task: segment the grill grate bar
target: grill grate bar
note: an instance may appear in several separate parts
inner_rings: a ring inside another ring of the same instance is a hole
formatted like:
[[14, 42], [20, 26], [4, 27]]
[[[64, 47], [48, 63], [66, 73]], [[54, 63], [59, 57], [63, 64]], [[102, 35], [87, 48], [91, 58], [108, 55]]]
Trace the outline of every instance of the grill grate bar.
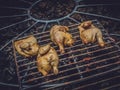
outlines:
[[[81, 54], [68, 57], [69, 60], [70, 59], [71, 59], [78, 56], [86, 55], [97, 52], [102, 50], [104, 49], [99, 49], [101, 50], [96, 50], [92, 52], [89, 52]], [[22, 72], [29, 71], [27, 70], [29, 69], [25, 69], [20, 71], [18, 72], [20, 73], [24, 73]], [[113, 47], [113, 46], [109, 47], [108, 47], [103, 50], [105, 50], [110, 48]], [[65, 58], [60, 61], [62, 61], [66, 60], [67, 58]], [[34, 67], [32, 68], [30, 68], [29, 70], [34, 69], [36, 68]]]
[[[15, 57], [15, 62], [16, 66], [17, 76], [20, 77], [19, 72], [18, 74], [19, 71], [17, 63], [17, 62], [16, 58], [17, 60], [16, 56], [16, 51], [14, 45], [13, 45], [13, 49], [14, 53], [13, 53]], [[19, 84], [20, 85], [19, 89], [22, 89], [22, 86], [20, 78], [18, 78]], [[13, 40], [12, 43], [13, 44]]]
[[[115, 88], [119, 90], [120, 88], [120, 84], [116, 84], [118, 85], [113, 85], [109, 87], [102, 89], [100, 90], [114, 90], [111, 88], [113, 88], [117, 87]], [[118, 89], [118, 87], [119, 87], [119, 88]]]
[[[86, 89], [83, 89], [90, 86], [94, 86], [94, 85], [108, 81], [112, 80], [113, 79], [119, 79], [120, 77], [120, 76], [114, 76], [100, 81], [98, 81], [94, 83], [95, 82], [85, 85], [80, 85], [76, 88], [75, 86], [74, 90], [83, 90], [81, 89], [86, 90]], [[49, 85], [44, 85], [40, 87], [46, 88], [44, 87], [49, 87], [51, 88], [47, 88], [47, 90], [49, 90], [56, 87], [56, 84], [55, 86], [50, 85], [52, 86], [50, 87]], [[62, 84], [58, 84], [57, 86], [60, 86], [64, 84]], [[106, 90], [105, 88], [104, 90]], [[77, 82], [76, 81], [76, 83], [77, 83]], [[79, 83], [79, 82], [78, 81], [78, 83]], [[80, 86], [80, 87], [79, 88], [79, 86]], [[88, 90], [88, 87], [87, 89]]]
[[[53, 82], [53, 81], [62, 79], [68, 77], [75, 75], [78, 75], [80, 73], [76, 73], [74, 74], [70, 74], [72, 75], [62, 77], [48, 81], [47, 81], [43, 83], [40, 84], [44, 84], [49, 82]], [[113, 62], [112, 64], [108, 64], [103, 66], [99, 66], [98, 68], [90, 69], [90, 71], [95, 70], [99, 68], [108, 66], [113, 65], [114, 65]], [[84, 65], [78, 66], [79, 68], [82, 67], [92, 64], [99, 63], [103, 61], [102, 59], [102, 61], [95, 62]], [[72, 68], [62, 71], [59, 72], [59, 74], [65, 72], [76, 69], [76, 67]], [[119, 58], [120, 56], [118, 56], [114, 57], [105, 59], [104, 60], [105, 61], [111, 59]], [[38, 77], [38, 78], [31, 79], [33, 80], [32, 81], [40, 79], [42, 77]], [[27, 83], [31, 81], [31, 80], [26, 80], [28, 81], [24, 81], [23, 83]], [[119, 64], [120, 64], [120, 61], [115, 63], [116, 65]], [[84, 71], [82, 72], [81, 70], [81, 74], [85, 72], [89, 72], [88, 71]]]
[[[80, 24], [76, 23], [78, 24], [72, 24], [67, 27], [72, 28], [71, 30], [73, 30], [78, 29], [75, 27], [81, 24], [79, 23]], [[42, 32], [34, 34], [35, 36], [43, 34], [49, 34], [51, 32], [48, 30], [44, 31], [46, 32]], [[94, 23], [99, 22], [96, 20], [90, 20]], [[24, 36], [24, 37], [18, 39], [21, 39], [26, 37], [28, 36]], [[73, 28], [74, 27], [76, 28]]]
[[[66, 82], [59, 86], [55, 86], [51, 88], [48, 88], [50, 89], [62, 86], [74, 83], [81, 81], [86, 80], [90, 78], [95, 78], [93, 77], [99, 76], [104, 74], [109, 73], [113, 71], [115, 71], [119, 69], [120, 69], [120, 66], [117, 67], [113, 69], [109, 70], [108, 70], [104, 72], [100, 73], [90, 76], [89, 76], [85, 78], [81, 78], [70, 82]], [[30, 88], [42, 85], [40, 84], [35, 84], [37, 85], [33, 85], [29, 87], [27, 87], [27, 89]], [[109, 66], [107, 64], [106, 66], [102, 66], [102, 68], [107, 67]], [[44, 84], [46, 83], [45, 81]], [[47, 90], [48, 90], [49, 89], [47, 89]]]
[[[39, 35], [40, 33], [37, 36], [35, 35], [34, 36], [38, 37], [37, 39], [39, 39], [39, 38], [49, 37], [51, 35], [49, 34], [50, 33], [50, 30], [48, 34], [41, 34], [45, 36], [41, 36]], [[74, 32], [72, 32], [73, 35], [74, 33], [79, 32], [79, 30], [77, 30], [78, 28], [72, 28], [68, 32], [74, 31]], [[39, 37], [40, 36], [40, 37]]]
[[[70, 63], [72, 64], [67, 64], [59, 66], [59, 69], [64, 67], [76, 64], [83, 63], [85, 61], [83, 60], [79, 60], [81, 61]], [[96, 58], [101, 58], [99, 57], [105, 56], [111, 54], [117, 53], [119, 51], [115, 51], [111, 52], [97, 56], [91, 58], [91, 61]], [[26, 76], [21, 76], [20, 78], [28, 77], [28, 76], [36, 74], [39, 74], [41, 72], [35, 72], [31, 74], [29, 74]], [[48, 76], [52, 75], [54, 74], [50, 74]], [[45, 76], [40, 77], [43, 78]], [[38, 67], [36, 66], [35, 66], [36, 68]], [[104, 59], [103, 61], [105, 61]], [[96, 62], [97, 62], [97, 61], [96, 60]]]
[[112, 71], [116, 71], [116, 70], [120, 69], [120, 67], [118, 67], [113, 69], [100, 73], [90, 76], [89, 76], [85, 78], [83, 78], [69, 82], [64, 83], [58, 86], [55, 86], [48, 89], [47, 87], [47, 90], [48, 90], [62, 86], [69, 85], [75, 83], [80, 82], [84, 80], [85, 80], [96, 77], [101, 75], [106, 74], [110, 72], [112, 73]]
[[[107, 60], [103, 60], [101, 61], [99, 61], [88, 64], [84, 65], [78, 66], [79, 68], [83, 66], [83, 67], [86, 66], [94, 64], [101, 63], [103, 61], [103, 62]], [[66, 71], [77, 69], [75, 68], [70, 68], [72, 69], [62, 71], [58, 74], [60, 74], [64, 72], [68, 72]], [[52, 74], [47, 75], [50, 76], [54, 74]], [[38, 79], [45, 77], [43, 76]], [[113, 59], [113, 58], [112, 57], [112, 59]], [[79, 63], [79, 62], [78, 61], [78, 63]], [[39, 72], [38, 71], [38, 73], [39, 73]]]
[[[114, 80], [115, 79], [119, 79], [120, 77], [120, 76], [113, 76], [113, 77], [99, 81], [85, 85], [75, 88], [73, 89], [76, 90], [81, 90], [81, 88], [83, 88], [97, 84], [107, 81]], [[106, 90], [106, 89], [105, 88], [105, 90]]]
[[[72, 56], [70, 56], [69, 59], [79, 56], [81, 56], [93, 53], [104, 50], [115, 47], [113, 46], [109, 46], [111, 47], [108, 47], [104, 49], [105, 48], [96, 50], [89, 52], [80, 54]], [[36, 63], [38, 61], [35, 61], [25, 64], [19, 66], [20, 69], [20, 67], [24, 67], [24, 66]], [[79, 50], [75, 50], [67, 53], [75, 53], [75, 51], [81, 51], [81, 49], [77, 49]], [[63, 61], [67, 59], [68, 57], [66, 57], [62, 59], [59, 61]], [[86, 47], [85, 49], [87, 49]], [[22, 72], [21, 70], [20, 72]]]
[[[36, 35], [47, 34], [51, 32], [49, 31], [48, 29], [47, 31], [34, 34], [36, 37]], [[67, 27], [69, 27], [69, 28], [80, 25], [78, 24], [73, 24]], [[76, 28], [72, 29], [69, 30], [71, 30], [78, 29]]]
[[[107, 32], [105, 32], [105, 30], [103, 26], [96, 20], [93, 20], [94, 25], [101, 29], [101, 30], [103, 34], [103, 38], [106, 43], [105, 47], [101, 48], [97, 43], [93, 44], [88, 44], [86, 45], [82, 44], [82, 42], [79, 37], [79, 32], [77, 28], [75, 27], [80, 24], [74, 24], [70, 26], [69, 25], [70, 30], [69, 32], [71, 33], [76, 40], [74, 45], [71, 47], [65, 47], [66, 54], [59, 54], [58, 46], [54, 45], [51, 41], [49, 37], [50, 37], [49, 33], [50, 31], [48, 30], [44, 32], [35, 34], [34, 35], [38, 41], [39, 44], [43, 45], [49, 43], [56, 49], [60, 59], [59, 68], [59, 73], [58, 75], [54, 75], [53, 73], [48, 74], [46, 77], [44, 76], [37, 70], [36, 61], [35, 57], [30, 58], [28, 59], [21, 56], [17, 53], [15, 52], [16, 55], [14, 55], [16, 59], [15, 58], [17, 68], [18, 70], [17, 72], [20, 84], [20, 89], [28, 89], [36, 87], [39, 88], [47, 89], [47, 90], [60, 87], [60, 88], [65, 87], [65, 89], [72, 86], [67, 86], [71, 84], [72, 84], [74, 88], [78, 89], [80, 88], [84, 88], [96, 85], [96, 83], [92, 81], [94, 81], [98, 80], [99, 82], [100, 83], [118, 78], [118, 74], [117, 76], [112, 75], [104, 79], [100, 79], [101, 76], [111, 73], [115, 72], [120, 69], [120, 55], [119, 57], [120, 52], [120, 48], [115, 41], [112, 40]], [[81, 87], [76, 84], [81, 83], [82, 85]], [[24, 87], [24, 85], [29, 85], [29, 87]], [[91, 80], [89, 79], [95, 78], [97, 79], [93, 80]], [[84, 84], [85, 81], [88, 84]], [[87, 82], [89, 80], [91, 81], [89, 82]], [[23, 36], [21, 39], [24, 38]], [[76, 87], [75, 87], [76, 85], [78, 86]], [[82, 83], [83, 80], [83, 84]]]
[[[50, 32], [48, 29], [47, 31], [38, 33], [33, 35], [36, 37], [39, 37], [39, 35], [41, 39], [42, 38], [50, 36], [49, 34]], [[75, 28], [70, 29], [69, 32], [71, 31], [75, 31], [76, 32], [75, 30], [79, 29], [75, 27]], [[29, 36], [23, 36], [25, 37], [20, 37], [19, 39], [27, 38]], [[44, 36], [42, 35], [45, 34]]]
[[[95, 45], [89, 46], [85, 48], [77, 49], [77, 51], [82, 50], [84, 50], [97, 47], [98, 45], [99, 44]], [[67, 47], [64, 49], [66, 50], [70, 48], [72, 49], [78, 47], [82, 45], [85, 45], [83, 44], [78, 44], [71, 47]], [[26, 58], [24, 59], [21, 60], [21, 59], [17, 62], [19, 63], [29, 59]], [[72, 52], [67, 52], [64, 54], [57, 55], [60, 56], [62, 56], [70, 53]], [[112, 41], [110, 42], [106, 42], [106, 44], [114, 43]], [[74, 52], [76, 51], [71, 51]], [[78, 40], [77, 42], [79, 42]], [[56, 51], [58, 51], [57, 49]], [[17, 58], [18, 58], [18, 57], [17, 56]]]
[[[47, 38], [49, 39], [41, 40], [43, 41], [38, 41], [38, 43], [42, 43], [47, 41], [47, 42], [52, 40], [49, 38], [50, 36]], [[74, 32], [76, 33], [72, 33], [73, 35], [78, 33], [79, 35], [79, 32]], [[40, 39], [41, 39], [41, 37], [37, 38]], [[78, 35], [76, 38], [79, 37]], [[57, 47], [57, 46], [56, 45], [56, 47]]]
[[[38, 35], [38, 37], [36, 37], [37, 39], [43, 38], [51, 35], [49, 35], [50, 31], [49, 30], [45, 32], [37, 33], [37, 34], [34, 34], [34, 36]], [[71, 34], [75, 34], [76, 32], [79, 33], [79, 31], [77, 29], [79, 28], [73, 28], [68, 31], [73, 31], [74, 30], [74, 32], [72, 32]], [[50, 38], [47, 39], [46, 40], [42, 40], [42, 42], [50, 40]], [[23, 38], [26, 38], [27, 36], [18, 39], [23, 39]], [[71, 25], [71, 26], [79, 25], [79, 24]], [[44, 33], [46, 33], [45, 35], [43, 35]], [[102, 31], [102, 29], [101, 30]], [[46, 33], [46, 32], [48, 32]], [[99, 24], [99, 23], [98, 23]], [[70, 26], [69, 27], [70, 27]], [[102, 27], [101, 27], [102, 28]], [[77, 31], [76, 30], [77, 30]], [[48, 33], [48, 34], [47, 33]], [[41, 35], [42, 34], [42, 35]]]
[[[50, 37], [49, 39], [50, 36], [49, 33], [45, 35], [40, 35], [40, 34], [37, 36], [33, 35], [38, 39], [45, 38], [47, 37], [47, 39], [40, 41], [40, 40], [37, 42], [41, 43], [46, 41], [50, 41]], [[74, 29], [70, 29], [69, 33], [70, 32], [74, 30], [75, 31], [71, 33], [73, 36], [75, 36], [73, 35], [78, 33], [78, 38], [79, 36], [79, 30], [76, 29], [78, 28], [72, 28]], [[18, 39], [21, 39], [28, 37], [27, 36], [23, 37]], [[49, 32], [50, 32], [50, 31], [49, 30]]]
[[[41, 37], [40, 35], [36, 38], [39, 39], [38, 43], [43, 43], [47, 41], [47, 42], [52, 40], [49, 39], [51, 38], [49, 38], [51, 36], [49, 34], [49, 32], [47, 35], [42, 35]], [[46, 38], [46, 37], [47, 36], [48, 36], [49, 36], [49, 37], [48, 37], [47, 38], [47, 39], [40, 41], [42, 37], [43, 39], [43, 37]], [[70, 34], [74, 34], [73, 35], [78, 33], [79, 35], [79, 32], [74, 32]], [[21, 37], [23, 38], [18, 38], [20, 39], [27, 38], [25, 37]], [[76, 38], [80, 36], [75, 36], [77, 37], [73, 37]], [[56, 47], [58, 46], [54, 46], [54, 48]], [[18, 56], [16, 57], [20, 57], [22, 56]], [[66, 48], [67, 49], [70, 47]], [[74, 30], [74, 29], [73, 28], [73, 30]]]

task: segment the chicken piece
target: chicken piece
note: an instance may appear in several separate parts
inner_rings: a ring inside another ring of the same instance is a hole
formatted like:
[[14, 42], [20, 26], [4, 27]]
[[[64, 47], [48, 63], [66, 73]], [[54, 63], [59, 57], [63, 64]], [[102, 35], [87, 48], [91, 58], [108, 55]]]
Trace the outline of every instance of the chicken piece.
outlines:
[[103, 38], [101, 30], [92, 24], [92, 21], [86, 21], [82, 23], [78, 26], [78, 27], [80, 34], [80, 38], [81, 38], [83, 43], [87, 44], [88, 43], [93, 43], [97, 40], [100, 46], [103, 47], [105, 46], [105, 41], [104, 43]]
[[29, 36], [28, 37], [14, 42], [14, 45], [18, 53], [26, 57], [30, 57], [31, 56], [37, 55], [39, 48], [39, 44], [38, 46], [37, 41], [35, 37], [31, 35]]
[[47, 45], [40, 47], [37, 58], [37, 64], [39, 73], [40, 71], [44, 76], [49, 75], [47, 74], [51, 71], [53, 71], [53, 72], [56, 76], [58, 73], [58, 69], [59, 59], [57, 53], [53, 47], [52, 48], [49, 44]]
[[51, 47], [49, 43], [48, 45], [42, 46], [40, 46], [39, 50], [39, 54], [42, 55], [46, 54], [50, 49]]
[[67, 32], [69, 29], [67, 26], [56, 25], [52, 27], [50, 31], [50, 35], [51, 39], [54, 43], [54, 44], [58, 45], [61, 53], [62, 53], [66, 52], [64, 50], [64, 46], [72, 46], [74, 42], [72, 35]]

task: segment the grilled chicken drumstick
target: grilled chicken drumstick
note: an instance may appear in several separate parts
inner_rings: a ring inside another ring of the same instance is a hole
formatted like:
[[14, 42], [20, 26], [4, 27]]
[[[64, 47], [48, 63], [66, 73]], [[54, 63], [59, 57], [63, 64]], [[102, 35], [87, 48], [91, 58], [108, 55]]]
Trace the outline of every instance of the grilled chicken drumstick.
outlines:
[[102, 32], [101, 32], [99, 28], [98, 28], [92, 24], [92, 21], [86, 21], [82, 23], [78, 26], [78, 27], [80, 34], [80, 38], [81, 38], [83, 43], [87, 44], [88, 43], [93, 43], [97, 40], [100, 46], [103, 47], [105, 46], [105, 42], [103, 40]]
[[37, 63], [39, 72], [41, 72], [44, 76], [49, 75], [47, 74], [51, 71], [53, 71], [53, 72], [55, 75], [58, 74], [58, 69], [59, 59], [57, 53], [53, 47], [52, 47], [48, 44], [49, 45], [42, 46], [40, 47], [37, 58]]
[[50, 35], [51, 39], [55, 44], [59, 46], [60, 52], [62, 53], [66, 52], [64, 50], [64, 46], [72, 46], [74, 42], [72, 35], [67, 32], [69, 29], [67, 26], [56, 25], [52, 27], [50, 31]]

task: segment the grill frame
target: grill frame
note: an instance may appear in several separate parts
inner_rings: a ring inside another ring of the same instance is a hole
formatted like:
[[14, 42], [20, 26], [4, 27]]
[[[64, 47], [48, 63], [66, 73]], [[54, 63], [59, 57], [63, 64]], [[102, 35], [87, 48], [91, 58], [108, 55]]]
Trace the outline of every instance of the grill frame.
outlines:
[[[15, 60], [16, 68], [18, 77], [18, 81], [20, 85], [20, 90], [27, 90], [33, 87], [31, 86], [33, 85], [29, 85], [27, 86], [26, 84], [22, 83], [21, 77], [22, 79], [23, 77], [19, 74], [25, 72], [26, 70], [27, 69], [23, 69], [22, 72], [19, 71], [20, 66], [21, 67], [24, 67], [24, 65], [29, 65], [27, 64], [21, 65], [17, 64], [25, 61], [25, 59], [20, 60], [16, 58], [22, 57], [23, 59], [22, 55], [21, 57], [18, 53], [17, 54], [15, 49], [14, 46], [14, 41], [17, 40], [27, 37], [25, 36], [21, 38], [18, 38], [12, 41], [13, 45], [14, 56]], [[77, 70], [80, 76], [79, 81], [80, 79], [80, 82], [86, 78], [86, 77], [83, 79], [84, 76], [81, 73], [81, 71], [79, 67], [81, 67], [80, 65], [76, 64], [79, 62], [77, 61], [81, 62], [82, 62], [82, 61], [79, 61], [78, 58], [79, 57], [83, 55], [79, 54], [78, 56], [73, 55], [77, 52], [78, 54], [79, 50], [73, 51], [72, 49], [75, 47], [77, 47], [73, 45], [72, 47], [65, 47], [65, 50], [67, 50], [65, 56], [67, 53], [68, 58], [65, 58], [66, 61], [66, 59], [72, 61], [70, 60], [71, 58], [73, 62], [71, 63], [76, 63], [75, 66], [73, 67], [77, 68], [74, 70]], [[113, 41], [115, 40], [112, 40], [108, 33], [105, 31], [104, 27], [100, 24], [98, 20], [92, 20], [94, 24], [100, 28], [105, 38], [103, 39], [106, 39], [107, 37], [107, 39], [112, 46], [112, 47], [116, 47], [117, 48], [116, 52], [118, 51], [120, 54], [120, 49], [119, 45], [118, 45]], [[42, 87], [42, 89], [47, 89], [50, 90], [48, 89], [52, 90], [50, 89], [54, 90], [53, 88], [65, 86], [67, 86], [73, 84], [69, 82], [74, 82], [72, 81], [68, 82], [66, 82], [62, 83], [46, 85], [42, 84], [44, 86], [39, 85], [37, 85], [41, 87], [40, 88]], [[78, 44], [78, 48], [80, 46], [84, 46], [83, 50], [86, 49], [88, 49], [87, 47], [91, 47], [89, 48], [93, 47], [92, 50], [94, 47], [98, 47], [100, 46], [96, 45], [96, 42], [95, 44], [91, 45], [93, 44], [84, 45], [82, 44]], [[39, 41], [37, 42], [42, 43], [44, 45], [46, 43], [49, 43], [50, 41], [44, 38], [43, 39], [43, 41], [37, 37], [37, 41], [38, 40], [38, 39], [42, 41], [40, 42]], [[75, 29], [74, 27], [75, 27], [79, 24], [75, 24], [75, 25], [68, 26], [71, 28], [72, 27], [73, 29], [71, 30], [70, 28], [70, 33], [73, 34]], [[45, 35], [44, 37], [46, 37], [47, 35], [46, 33], [50, 34], [49, 33], [49, 31], [44, 31], [46, 32], [37, 33], [39, 34], [33, 34], [36, 38], [36, 35], [46, 34]], [[58, 47], [53, 44], [52, 43], [53, 48], [54, 46], [58, 53]], [[78, 37], [79, 35], [78, 30], [76, 28], [77, 32], [77, 39], [80, 37]], [[81, 66], [86, 65], [89, 65], [89, 59], [87, 63], [88, 64], [84, 64]], [[105, 48], [110, 46], [105, 46], [107, 47], [103, 48], [103, 52], [106, 49], [108, 48]], [[87, 52], [87, 54], [92, 54], [89, 51], [89, 49]], [[53, 75], [53, 77], [56, 75], [50, 74], [46, 77], [50, 77], [48, 76]], [[120, 67], [116, 67], [118, 68], [114, 70], [119, 70], [120, 68]], [[79, 87], [74, 90], [80, 89], [80, 87]], [[83, 62], [84, 63], [87, 60], [83, 60]], [[120, 61], [119, 63], [120, 59], [119, 61], [118, 59], [118, 64], [120, 64]], [[42, 76], [42, 78], [47, 78], [43, 76]], [[30, 81], [32, 82], [33, 81], [31, 80], [27, 82], [31, 82]], [[79, 43], [78, 40], [75, 42]], [[39, 72], [35, 73], [38, 74], [39, 74]], [[61, 60], [60, 58], [60, 62], [61, 64]], [[94, 64], [96, 61], [93, 62], [93, 63]], [[109, 66], [112, 66], [113, 62], [112, 64]], [[67, 65], [66, 66], [71, 65], [69, 64]], [[80, 38], [79, 41], [81, 42]], [[74, 34], [73, 37], [75, 37]], [[82, 50], [81, 47], [80, 50]], [[100, 51], [102, 49], [101, 47]], [[48, 38], [50, 39], [49, 36]], [[30, 64], [29, 61], [28, 63]], [[64, 65], [65, 66], [66, 62]], [[71, 71], [71, 66], [70, 69]], [[57, 77], [56, 80], [58, 79]], [[44, 36], [40, 36], [42, 37]], [[43, 43], [44, 41], [45, 43]], [[63, 59], [62, 61], [64, 61]], [[100, 60], [99, 62], [101, 62]], [[57, 90], [59, 90], [58, 88]], [[119, 59], [119, 56], [118, 57]], [[61, 65], [60, 66], [61, 68]], [[34, 81], [34, 78], [33, 79]], [[36, 87], [36, 84], [35, 85]], [[51, 88], [48, 88], [49, 87]]]

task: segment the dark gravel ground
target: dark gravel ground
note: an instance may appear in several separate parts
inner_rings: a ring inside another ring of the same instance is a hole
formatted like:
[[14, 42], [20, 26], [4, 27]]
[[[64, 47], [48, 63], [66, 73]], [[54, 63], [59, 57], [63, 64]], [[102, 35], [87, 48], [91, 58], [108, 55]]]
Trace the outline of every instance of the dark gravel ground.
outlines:
[[31, 16], [33, 16], [35, 18], [45, 20], [52, 20], [54, 18], [55, 19], [60, 18], [65, 16], [71, 12], [72, 12], [72, 11], [74, 8], [75, 4], [73, 0], [70, 0], [65, 2], [65, 0], [43, 0], [37, 4], [32, 8], [30, 14], [31, 12]]

